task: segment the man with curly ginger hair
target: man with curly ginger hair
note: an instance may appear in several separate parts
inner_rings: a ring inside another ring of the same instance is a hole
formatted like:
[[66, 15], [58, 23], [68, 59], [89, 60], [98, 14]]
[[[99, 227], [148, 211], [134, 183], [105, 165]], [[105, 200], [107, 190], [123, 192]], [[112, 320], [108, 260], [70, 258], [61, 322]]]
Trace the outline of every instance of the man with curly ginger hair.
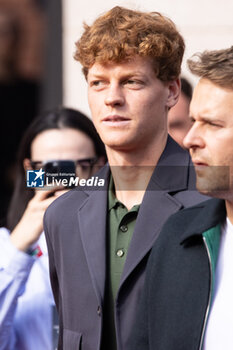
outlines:
[[233, 346], [233, 334], [232, 330], [233, 322], [233, 256], [232, 252], [233, 242], [233, 46], [227, 49], [208, 51], [195, 55], [188, 63], [190, 71], [201, 78], [195, 88], [190, 107], [190, 114], [193, 125], [184, 140], [184, 144], [189, 150], [195, 167], [197, 183], [197, 189], [202, 193], [215, 198], [177, 213], [170, 217], [162, 229], [161, 234], [152, 250], [148, 263], [145, 283], [137, 319], [132, 336], [131, 343], [127, 350], [167, 350], [176, 349], [231, 350]]
[[167, 112], [177, 102], [180, 91], [179, 73], [184, 49], [184, 41], [171, 20], [156, 12], [147, 13], [119, 7], [115, 7], [98, 18], [91, 26], [85, 25], [83, 34], [76, 44], [75, 58], [82, 64], [88, 87], [88, 98], [94, 124], [106, 147], [109, 164], [97, 174], [107, 182], [105, 190], [91, 190], [87, 188], [69, 192], [51, 206], [45, 216], [45, 228], [50, 258], [51, 281], [60, 318], [59, 349], [103, 350], [128, 349], [129, 336], [144, 281], [145, 268], [151, 248], [158, 236], [162, 225], [171, 214], [187, 206], [200, 201], [201, 197], [194, 189], [194, 179], [189, 169], [190, 159], [188, 152], [180, 148], [167, 134]]

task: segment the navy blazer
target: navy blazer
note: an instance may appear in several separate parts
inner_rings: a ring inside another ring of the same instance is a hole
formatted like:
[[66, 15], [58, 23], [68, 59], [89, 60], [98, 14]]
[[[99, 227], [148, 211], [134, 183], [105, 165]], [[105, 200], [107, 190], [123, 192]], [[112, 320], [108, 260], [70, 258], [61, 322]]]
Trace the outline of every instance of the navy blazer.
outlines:
[[[59, 344], [58, 349], [69, 350], [99, 350], [101, 346], [101, 339], [103, 324], [103, 311], [106, 275], [106, 243], [107, 185], [105, 190], [75, 189], [55, 200], [45, 213], [44, 227], [49, 251], [51, 284], [59, 314], [60, 323]], [[118, 349], [127, 350], [131, 329], [134, 322], [135, 312], [144, 282], [146, 263], [152, 247], [158, 236], [163, 225], [170, 215], [185, 207], [198, 203], [206, 198], [195, 191], [195, 175], [188, 152], [179, 147], [169, 136], [167, 144], [153, 173], [139, 210], [134, 232], [129, 248], [115, 304], [115, 318]], [[109, 172], [109, 167], [105, 166], [98, 174], [99, 178], [104, 178], [108, 184]]]
[[202, 235], [206, 231], [225, 221], [226, 217], [225, 201], [215, 198], [186, 209], [171, 216], [162, 229], [160, 236], [152, 250], [147, 266], [146, 277], [137, 317], [135, 317], [135, 323], [132, 329], [132, 336], [127, 350], [197, 350], [203, 348], [203, 339], [210, 309], [212, 283], [210, 262], [208, 254]]

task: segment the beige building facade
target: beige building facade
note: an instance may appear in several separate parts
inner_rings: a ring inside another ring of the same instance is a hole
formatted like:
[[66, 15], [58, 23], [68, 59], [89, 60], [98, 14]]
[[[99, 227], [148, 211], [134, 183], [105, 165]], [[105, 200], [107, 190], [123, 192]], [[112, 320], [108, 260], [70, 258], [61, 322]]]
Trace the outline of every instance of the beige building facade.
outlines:
[[233, 45], [233, 21], [232, 17], [233, 9], [233, 0], [197, 0], [193, 1], [177, 0], [165, 0], [161, 1], [155, 0], [140, 0], [130, 1], [100, 0], [96, 1], [90, 0], [86, 0], [82, 2], [77, 0], [63, 0], [63, 66], [63, 101], [64, 105], [78, 109], [90, 116], [87, 100], [87, 92], [86, 83], [81, 71], [80, 65], [72, 58], [75, 50], [75, 42], [82, 32], [82, 25], [84, 21], [90, 24], [100, 14], [117, 5], [145, 11], [158, 11], [172, 19], [176, 24], [181, 33], [185, 39], [186, 45], [186, 50], [183, 63], [182, 73], [195, 84], [197, 80], [187, 71], [186, 64], [186, 59], [196, 52], [200, 52], [206, 49], [210, 50], [215, 49], [226, 48]]

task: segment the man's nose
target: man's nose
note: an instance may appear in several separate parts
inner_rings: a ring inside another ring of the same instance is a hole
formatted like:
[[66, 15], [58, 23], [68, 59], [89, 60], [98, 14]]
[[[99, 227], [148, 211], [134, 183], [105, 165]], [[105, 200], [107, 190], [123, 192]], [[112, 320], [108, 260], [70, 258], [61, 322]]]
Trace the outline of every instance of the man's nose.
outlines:
[[109, 86], [107, 90], [105, 100], [105, 104], [108, 106], [113, 106], [111, 107], [117, 106], [121, 106], [124, 104], [125, 100], [124, 94], [122, 90], [121, 86], [120, 86], [116, 84], [113, 84]]
[[200, 148], [204, 147], [204, 140], [202, 136], [201, 131], [195, 123], [194, 123], [186, 135], [183, 141], [183, 143], [184, 147], [189, 149], [198, 147]]

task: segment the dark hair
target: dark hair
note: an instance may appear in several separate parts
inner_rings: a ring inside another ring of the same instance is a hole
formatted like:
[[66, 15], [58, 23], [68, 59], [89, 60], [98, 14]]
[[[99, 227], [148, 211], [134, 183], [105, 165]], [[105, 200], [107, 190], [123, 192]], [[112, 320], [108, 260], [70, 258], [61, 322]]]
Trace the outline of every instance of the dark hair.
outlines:
[[192, 98], [193, 89], [192, 86], [186, 78], [182, 77], [181, 78], [181, 91], [190, 101]]
[[7, 217], [7, 228], [12, 231], [20, 220], [25, 210], [28, 203], [35, 193], [30, 189], [26, 189], [25, 176], [25, 171], [23, 165], [24, 158], [31, 158], [31, 145], [36, 136], [42, 132], [51, 129], [58, 129], [69, 128], [76, 129], [86, 134], [93, 142], [97, 158], [103, 156], [106, 158], [105, 148], [91, 120], [83, 114], [76, 110], [61, 107], [45, 112], [36, 118], [35, 118], [26, 131], [21, 141], [17, 159], [17, 174], [14, 192], [10, 204]]

